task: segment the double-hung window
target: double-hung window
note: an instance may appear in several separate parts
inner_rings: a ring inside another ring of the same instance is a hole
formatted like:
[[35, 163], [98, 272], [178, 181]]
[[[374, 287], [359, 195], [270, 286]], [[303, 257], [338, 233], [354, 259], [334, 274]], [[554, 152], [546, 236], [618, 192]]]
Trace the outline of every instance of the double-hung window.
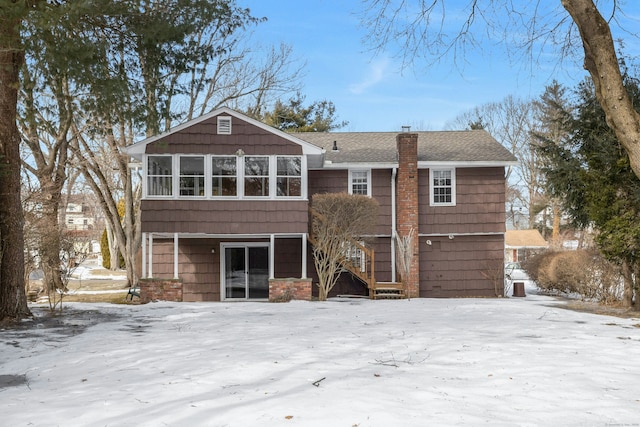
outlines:
[[180, 177], [179, 181], [180, 185], [180, 196], [205, 196], [205, 183], [204, 160], [204, 156], [181, 156], [179, 159], [180, 166], [179, 167]]
[[269, 197], [269, 156], [244, 156], [244, 196], [249, 197]]
[[362, 195], [371, 196], [370, 174], [370, 170], [349, 170], [349, 194], [355, 194]]
[[277, 186], [277, 196], [282, 197], [300, 197], [302, 193], [302, 179], [301, 158], [297, 156], [277, 156], [277, 174], [276, 178]]
[[430, 169], [430, 192], [431, 196], [430, 201], [432, 206], [452, 206], [456, 204], [455, 193], [455, 169]]
[[168, 155], [152, 155], [147, 157], [147, 194], [150, 196], [173, 196], [172, 164], [172, 156]]
[[223, 157], [212, 157], [212, 196], [237, 196], [237, 157], [233, 156], [227, 156]]

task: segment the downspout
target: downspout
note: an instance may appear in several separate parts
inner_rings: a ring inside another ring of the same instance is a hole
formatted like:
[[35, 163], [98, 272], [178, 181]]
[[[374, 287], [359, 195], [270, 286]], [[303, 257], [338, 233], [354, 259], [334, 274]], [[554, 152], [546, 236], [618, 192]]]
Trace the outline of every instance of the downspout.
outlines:
[[141, 245], [142, 254], [141, 271], [141, 278], [147, 278], [147, 272], [146, 274], [147, 268], [147, 235], [144, 231], [142, 234]]
[[394, 284], [397, 278], [396, 269], [396, 250], [395, 239], [397, 234], [396, 223], [396, 183], [397, 167], [392, 167], [391, 186], [391, 228], [392, 226], [390, 243], [391, 245], [391, 272], [392, 276], [391, 280]]

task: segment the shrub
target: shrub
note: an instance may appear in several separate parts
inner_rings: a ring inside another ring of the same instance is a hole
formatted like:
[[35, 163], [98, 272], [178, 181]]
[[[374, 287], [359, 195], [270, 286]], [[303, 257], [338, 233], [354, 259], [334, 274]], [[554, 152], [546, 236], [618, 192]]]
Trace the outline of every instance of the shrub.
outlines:
[[583, 299], [587, 299], [609, 304], [619, 301], [622, 296], [622, 276], [618, 266], [608, 261], [599, 253], [594, 251], [579, 250], [577, 251], [548, 251], [535, 256], [523, 263], [523, 267], [543, 292], [554, 294], [560, 293], [577, 294]]
[[110, 269], [110, 251], [109, 247], [107, 234], [107, 230], [105, 229], [102, 234], [100, 244], [101, 251], [102, 257], [102, 266], [106, 269]]
[[[107, 230], [105, 229], [102, 234], [100, 243], [102, 258], [102, 264], [105, 269], [111, 269], [111, 261], [110, 250], [107, 233]], [[119, 268], [125, 268], [125, 263], [124, 258], [121, 253], [119, 256]]]

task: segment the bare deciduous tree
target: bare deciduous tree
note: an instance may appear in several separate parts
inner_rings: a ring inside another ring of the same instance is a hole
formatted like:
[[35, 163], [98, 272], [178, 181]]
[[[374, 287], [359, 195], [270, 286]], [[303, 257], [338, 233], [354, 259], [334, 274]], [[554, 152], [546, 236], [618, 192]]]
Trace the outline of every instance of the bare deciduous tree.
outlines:
[[[123, 18], [127, 33], [116, 25], [109, 24], [95, 29], [96, 37], [109, 41], [94, 65], [98, 77], [90, 83], [91, 90], [87, 100], [92, 109], [74, 123], [74, 140], [71, 145], [85, 180], [96, 195], [104, 212], [111, 242], [113, 260], [118, 260], [118, 252], [123, 256], [130, 286], [136, 286], [135, 256], [141, 245], [140, 210], [141, 183], [136, 169], [131, 169], [129, 159], [121, 150], [136, 141], [142, 135], [151, 136], [168, 130], [173, 126], [224, 105], [250, 111], [259, 111], [277, 94], [297, 89], [301, 70], [288, 47], [273, 48], [265, 57], [264, 50], [252, 50], [243, 46], [246, 27], [261, 21], [250, 16], [248, 10], [239, 8], [231, 1], [226, 9], [204, 1], [193, 3], [188, 10], [197, 20], [191, 25], [180, 8], [166, 6], [171, 0], [145, 4], [143, 13], [136, 12]], [[171, 34], [164, 35], [150, 44], [135, 42], [156, 37], [158, 28], [164, 28], [172, 19], [181, 24], [170, 28]], [[124, 204], [124, 212], [119, 212], [118, 203]]]
[[62, 192], [67, 178], [68, 160], [68, 149], [72, 116], [75, 108], [67, 74], [60, 71], [50, 58], [49, 62], [42, 60], [43, 56], [56, 57], [48, 51], [52, 49], [52, 33], [43, 31], [44, 35], [30, 38], [28, 46], [28, 62], [22, 69], [22, 87], [19, 105], [20, 109], [18, 119], [24, 144], [28, 147], [29, 154], [22, 163], [24, 170], [36, 178], [39, 187], [31, 195], [38, 195], [37, 201], [31, 200], [38, 204], [38, 219], [33, 225], [40, 231], [36, 233], [39, 239], [40, 266], [44, 274], [44, 283], [48, 291], [59, 290], [63, 288], [60, 266], [61, 241], [62, 227], [59, 220], [59, 211], [62, 201]]
[[314, 262], [319, 279], [319, 300], [324, 301], [335, 284], [349, 258], [347, 251], [351, 244], [366, 235], [378, 222], [378, 204], [376, 200], [364, 195], [350, 195], [346, 193], [313, 194], [312, 203], [311, 238], [313, 245], [313, 252]]
[[[430, 62], [435, 62], [445, 57], [453, 57], [460, 61], [468, 49], [481, 49], [486, 39], [501, 40], [505, 46], [512, 46], [511, 52], [524, 52], [532, 62], [542, 56], [544, 47], [556, 47], [562, 56], [576, 53], [576, 46], [581, 43], [583, 50], [583, 65], [593, 80], [597, 98], [605, 113], [607, 123], [629, 155], [632, 168], [640, 178], [640, 115], [635, 109], [630, 96], [626, 89], [611, 30], [612, 26], [620, 26], [626, 36], [638, 38], [634, 27], [624, 28], [624, 20], [630, 26], [637, 26], [637, 20], [624, 13], [624, 2], [610, 2], [597, 6], [593, 0], [560, 0], [559, 4], [540, 0], [533, 0], [517, 11], [511, 0], [472, 0], [465, 8], [466, 18], [460, 19], [461, 10], [451, 11], [452, 5], [447, 9], [445, 0], [365, 0], [366, 5], [362, 21], [369, 29], [369, 40], [373, 48], [380, 50], [396, 42], [405, 67], [418, 58], [426, 58]], [[579, 39], [575, 33], [576, 27], [579, 33]], [[450, 22], [455, 26], [451, 31]]]
[[414, 241], [416, 233], [414, 228], [411, 228], [406, 236], [400, 236], [397, 232], [395, 236], [397, 265], [399, 266], [400, 275], [406, 297], [410, 300], [411, 293], [409, 289], [407, 278], [410, 276], [412, 263], [414, 258]]
[[[477, 126], [485, 129], [518, 158], [519, 162], [518, 166], [507, 167], [507, 206], [511, 211], [520, 207], [527, 211], [529, 220], [525, 227], [533, 228], [536, 215], [539, 209], [540, 201], [543, 195], [543, 188], [541, 178], [540, 160], [531, 145], [532, 135], [539, 127], [539, 122], [536, 118], [536, 104], [531, 100], [525, 100], [509, 95], [501, 101], [488, 103], [474, 108], [457, 116], [447, 127], [454, 128], [465, 128]], [[518, 228], [514, 220], [514, 226]]]

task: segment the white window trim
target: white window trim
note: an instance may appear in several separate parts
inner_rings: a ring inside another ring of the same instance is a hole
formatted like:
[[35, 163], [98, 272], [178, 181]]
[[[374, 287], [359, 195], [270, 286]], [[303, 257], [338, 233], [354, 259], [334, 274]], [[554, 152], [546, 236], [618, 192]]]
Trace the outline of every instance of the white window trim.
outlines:
[[[456, 168], [429, 168], [429, 198], [430, 206], [438, 207], [439, 206], [456, 206]], [[445, 203], [436, 203], [434, 200], [434, 183], [433, 172], [436, 171], [451, 171], [451, 202]]]
[[367, 176], [367, 197], [371, 197], [372, 193], [371, 170], [372, 169], [349, 169], [348, 178], [349, 182], [348, 183], [348, 194], [353, 194], [353, 173], [356, 172], [366, 172]]
[[[242, 185], [244, 181], [240, 181], [241, 169], [244, 165], [242, 159], [244, 158], [234, 155], [206, 155], [205, 157], [209, 169], [207, 173], [208, 185], [207, 198], [215, 200], [236, 200], [242, 197], [244, 186]], [[235, 158], [236, 162], [236, 195], [234, 196], [212, 195], [212, 174], [213, 170], [212, 165], [213, 158]]]
[[[307, 157], [303, 155], [255, 155], [249, 157], [267, 157], [269, 161], [269, 196], [244, 196], [244, 174], [245, 156], [200, 154], [145, 154], [143, 158], [143, 169], [144, 173], [143, 186], [143, 198], [156, 200], [160, 199], [165, 200], [171, 199], [184, 200], [302, 200], [308, 199], [308, 178]], [[179, 191], [180, 172], [179, 167], [180, 157], [204, 157], [205, 167], [205, 196], [180, 196]], [[211, 160], [216, 157], [236, 157], [237, 196], [211, 196], [212, 186], [212, 171]], [[301, 183], [302, 187], [301, 196], [277, 196], [277, 157], [301, 157]], [[172, 158], [172, 195], [148, 195], [148, 158], [152, 156], [167, 156]]]
[[[175, 177], [176, 173], [175, 156], [173, 155], [161, 154], [145, 154], [143, 160], [143, 168], [144, 178], [142, 183], [143, 185], [143, 194], [144, 198], [153, 199], [172, 199], [176, 197], [176, 188], [177, 186]], [[171, 161], [172, 175], [170, 175], [172, 179], [172, 195], [150, 195], [148, 192], [148, 178], [149, 180], [148, 161], [149, 157], [171, 157]]]
[[[275, 190], [274, 180], [275, 176], [273, 172], [274, 162], [274, 156], [262, 155], [246, 155], [241, 158], [242, 160], [242, 168], [238, 175], [242, 175], [241, 188], [242, 186], [241, 198], [249, 200], [268, 200], [274, 198], [274, 188]], [[266, 157], [268, 161], [269, 172], [267, 176], [269, 181], [268, 196], [247, 196], [244, 194], [245, 186], [245, 181], [246, 177], [245, 172], [245, 159], [248, 157], [264, 158]]]
[[[274, 172], [273, 174], [274, 178], [273, 183], [273, 192], [274, 198], [279, 199], [283, 199], [288, 200], [293, 199], [306, 198], [306, 172], [305, 174], [306, 166], [306, 156], [292, 155], [276, 155], [272, 156], [270, 168], [272, 167]], [[277, 159], [280, 157], [296, 157], [301, 159], [300, 165], [301, 169], [301, 176], [300, 174], [301, 182], [301, 196], [277, 196], [277, 180], [279, 175], [277, 173]]]
[[[188, 154], [181, 154], [177, 156], [177, 163], [175, 166], [177, 170], [172, 172], [177, 173], [178, 183], [177, 181], [178, 192], [177, 196], [180, 198], [191, 199], [204, 199], [211, 191], [210, 187], [211, 183], [207, 181], [207, 176], [209, 175], [208, 170], [207, 157], [206, 155]], [[180, 173], [180, 163], [182, 158], [203, 158], [204, 166], [203, 175], [204, 181], [204, 191], [203, 195], [180, 195], [180, 179], [182, 176]]]

